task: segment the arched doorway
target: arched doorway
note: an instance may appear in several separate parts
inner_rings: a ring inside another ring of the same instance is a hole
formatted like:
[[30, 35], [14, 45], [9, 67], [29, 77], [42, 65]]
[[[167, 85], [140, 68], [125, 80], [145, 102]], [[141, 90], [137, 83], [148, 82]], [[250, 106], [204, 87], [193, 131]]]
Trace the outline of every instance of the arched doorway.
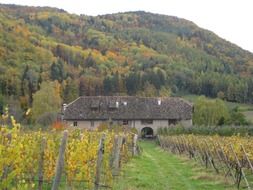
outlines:
[[154, 134], [153, 129], [150, 127], [144, 127], [143, 129], [142, 127], [141, 133], [141, 137], [144, 138], [153, 138]]

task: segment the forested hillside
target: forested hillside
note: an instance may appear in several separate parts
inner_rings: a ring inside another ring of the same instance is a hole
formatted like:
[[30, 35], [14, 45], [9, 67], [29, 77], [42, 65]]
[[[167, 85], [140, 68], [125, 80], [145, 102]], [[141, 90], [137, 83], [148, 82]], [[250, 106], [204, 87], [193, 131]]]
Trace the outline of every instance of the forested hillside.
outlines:
[[[90, 16], [69, 14], [63, 10], [53, 8], [29, 7], [10, 5], [0, 5], [0, 109], [6, 104], [12, 105], [21, 116], [33, 105], [34, 97], [39, 98], [38, 91], [45, 91], [49, 94], [56, 93], [59, 97], [56, 102], [69, 102], [81, 95], [108, 95], [121, 94], [150, 96], [175, 94], [182, 93], [201, 94], [211, 97], [219, 97], [228, 101], [243, 102], [253, 102], [253, 54], [220, 38], [212, 32], [202, 29], [191, 22], [180, 18], [143, 12], [131, 12], [98, 16], [94, 17]], [[57, 86], [55, 93], [50, 91], [50, 84]], [[57, 81], [52, 84], [49, 81]], [[44, 85], [44, 89], [39, 88]]]

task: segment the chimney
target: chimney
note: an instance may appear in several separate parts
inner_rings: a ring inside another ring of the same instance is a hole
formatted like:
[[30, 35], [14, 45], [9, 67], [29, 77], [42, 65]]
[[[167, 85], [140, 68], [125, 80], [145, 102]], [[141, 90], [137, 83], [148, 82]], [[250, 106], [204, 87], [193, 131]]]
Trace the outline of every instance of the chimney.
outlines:
[[159, 98], [158, 100], [158, 104], [160, 107], [161, 103], [161, 98]]
[[66, 109], [67, 105], [68, 104], [63, 103], [65, 104], [62, 104], [62, 109], [61, 113], [62, 111], [61, 116], [61, 121], [65, 120], [64, 119], [64, 113]]
[[64, 103], [62, 106], [62, 111], [64, 112], [66, 110], [67, 104]]

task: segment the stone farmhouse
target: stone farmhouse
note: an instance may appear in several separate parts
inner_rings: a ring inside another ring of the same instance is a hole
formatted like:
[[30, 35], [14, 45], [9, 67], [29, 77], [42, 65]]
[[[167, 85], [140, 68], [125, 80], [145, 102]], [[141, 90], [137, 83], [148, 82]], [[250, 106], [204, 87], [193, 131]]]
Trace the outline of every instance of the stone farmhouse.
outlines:
[[179, 123], [185, 126], [191, 126], [192, 124], [193, 105], [187, 101], [181, 98], [174, 97], [158, 98], [160, 97], [155, 98], [127, 96], [82, 96], [67, 105], [63, 104], [63, 119], [69, 127], [73, 127], [90, 129], [94, 129], [100, 125], [101, 123], [110, 121], [114, 124], [118, 124], [136, 128], [139, 135], [152, 136], [156, 135], [158, 127], [168, 127]]

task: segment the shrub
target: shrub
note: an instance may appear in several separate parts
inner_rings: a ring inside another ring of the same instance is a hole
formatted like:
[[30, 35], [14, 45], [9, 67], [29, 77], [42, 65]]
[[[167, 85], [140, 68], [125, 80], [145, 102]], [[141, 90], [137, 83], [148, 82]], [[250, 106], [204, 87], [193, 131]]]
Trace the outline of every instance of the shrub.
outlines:
[[241, 134], [239, 135], [244, 136], [248, 135], [253, 136], [253, 126], [207, 126], [195, 126], [189, 127], [178, 126], [174, 127], [159, 128], [158, 133], [160, 135], [175, 135], [186, 134], [205, 135], [214, 135], [227, 136], [231, 136], [237, 134]]
[[47, 112], [49, 113], [45, 113], [39, 117], [38, 118], [36, 121], [36, 124], [40, 125], [44, 127], [48, 127], [52, 125], [57, 119], [57, 113], [51, 112]]

